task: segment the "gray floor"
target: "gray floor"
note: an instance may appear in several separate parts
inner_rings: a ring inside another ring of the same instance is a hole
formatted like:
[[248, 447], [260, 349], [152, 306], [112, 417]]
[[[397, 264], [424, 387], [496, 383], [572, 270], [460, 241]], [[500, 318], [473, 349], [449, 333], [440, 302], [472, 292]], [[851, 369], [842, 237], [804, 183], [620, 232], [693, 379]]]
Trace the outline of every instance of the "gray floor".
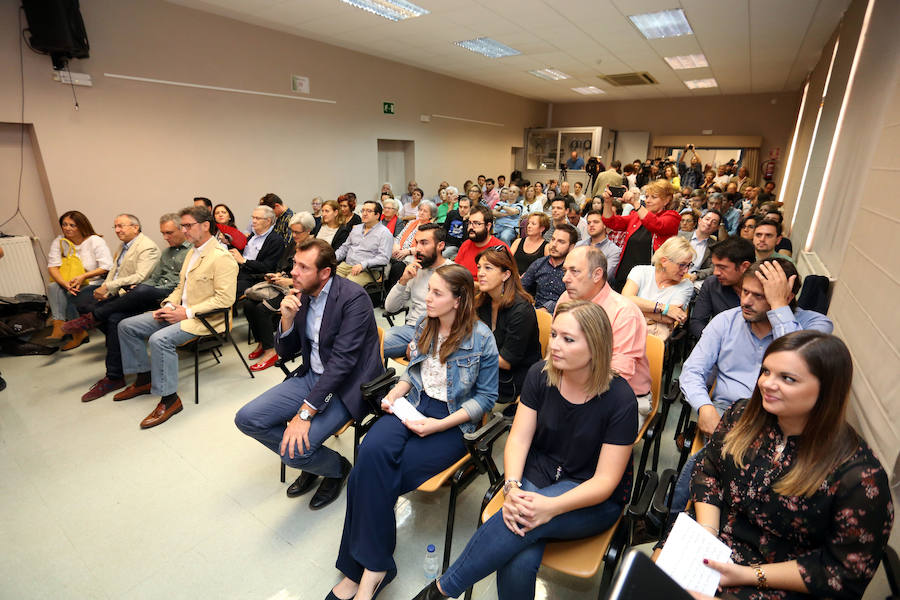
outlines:
[[[246, 402], [283, 378], [275, 367], [250, 380], [231, 348], [226, 349], [222, 365], [202, 356], [200, 405], [193, 404], [193, 360], [182, 358], [180, 393], [186, 409], [158, 428], [142, 431], [137, 426], [158, 401], [148, 395], [115, 404], [110, 395], [85, 405], [78, 399], [104, 372], [103, 334], [94, 331], [91, 342], [75, 350], [46, 357], [0, 357], [0, 370], [10, 385], [0, 396], [0, 537], [4, 549], [0, 561], [0, 598], [179, 598], [322, 599], [339, 577], [334, 565], [344, 514], [344, 498], [318, 513], [307, 509], [307, 498], [287, 499], [278, 477], [278, 461], [270, 451], [236, 431], [233, 414]], [[415, 492], [398, 502], [398, 546], [395, 556], [401, 574], [379, 598], [409, 599], [426, 584], [421, 565], [426, 544], [433, 543], [442, 551], [448, 492], [429, 495]], [[454, 536], [454, 554], [459, 552], [472, 532], [487, 478], [482, 476], [461, 495]], [[542, 570], [537, 598], [595, 597], [598, 581], [583, 582]], [[475, 598], [496, 598], [492, 579], [477, 585]], [[674, 463], [671, 438], [664, 437], [661, 469]], [[352, 435], [333, 440], [330, 445], [352, 456]], [[246, 351], [246, 325], [241, 318], [235, 333], [242, 351]], [[288, 469], [289, 482], [297, 474]]]

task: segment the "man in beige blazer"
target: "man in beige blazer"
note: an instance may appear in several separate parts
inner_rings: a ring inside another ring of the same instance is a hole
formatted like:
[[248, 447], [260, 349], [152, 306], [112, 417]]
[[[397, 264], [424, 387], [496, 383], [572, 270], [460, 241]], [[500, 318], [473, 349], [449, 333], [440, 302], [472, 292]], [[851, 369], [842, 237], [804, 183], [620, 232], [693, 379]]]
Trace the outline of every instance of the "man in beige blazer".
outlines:
[[[185, 257], [178, 284], [171, 294], [162, 301], [160, 309], [125, 319], [118, 324], [124, 374], [138, 374], [135, 382], [113, 397], [119, 401], [150, 393], [162, 397], [157, 406], [140, 424], [143, 430], [163, 423], [184, 408], [177, 394], [178, 368], [177, 346], [209, 332], [195, 315], [216, 309], [231, 307], [235, 298], [238, 266], [233, 257], [220, 245], [211, 233], [215, 225], [212, 215], [205, 207], [191, 206], [180, 211], [181, 229], [193, 247]], [[209, 319], [210, 324], [219, 332], [224, 331], [225, 324], [224, 317]], [[148, 344], [150, 349], [149, 359], [147, 352]]]

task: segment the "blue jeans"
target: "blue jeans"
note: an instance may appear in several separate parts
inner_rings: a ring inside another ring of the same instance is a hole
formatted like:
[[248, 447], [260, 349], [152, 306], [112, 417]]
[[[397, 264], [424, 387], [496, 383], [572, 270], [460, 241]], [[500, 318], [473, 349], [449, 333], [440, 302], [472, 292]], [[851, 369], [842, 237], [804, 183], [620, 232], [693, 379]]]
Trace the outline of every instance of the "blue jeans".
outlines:
[[55, 282], [51, 282], [48, 287], [48, 300], [50, 305], [52, 318], [56, 320], [60, 320], [64, 321], [74, 319], [79, 316], [78, 310], [78, 306], [93, 300], [93, 291], [99, 287], [99, 285], [83, 285], [78, 294], [74, 296], [69, 293]]
[[406, 356], [406, 350], [408, 345], [412, 340], [415, 334], [415, 327], [412, 325], [400, 325], [389, 328], [385, 331], [384, 340], [384, 354], [385, 358], [398, 358]]
[[495, 231], [494, 235], [508, 245], [510, 245], [516, 238], [516, 231], [514, 227], [504, 227], [506, 228], [501, 228]]
[[161, 300], [168, 296], [171, 290], [152, 287], [144, 284], [139, 284], [125, 294], [108, 300], [97, 303], [93, 310], [94, 318], [100, 323], [98, 328], [106, 334], [106, 376], [111, 379], [122, 379], [124, 375], [121, 354], [121, 348], [118, 336], [118, 324], [124, 319], [158, 307]]
[[[197, 337], [193, 334], [183, 331], [179, 323], [172, 324], [154, 319], [151, 312], [127, 318], [119, 322], [118, 328], [123, 370], [127, 374], [151, 372], [151, 394], [164, 396], [176, 393], [178, 385], [178, 364], [177, 347]], [[148, 358], [147, 345], [151, 351]]]
[[[692, 472], [698, 460], [702, 460], [704, 453], [705, 447], [689, 458], [688, 458], [677, 480], [672, 493], [672, 500], [670, 514], [667, 523], [674, 523], [674, 520], [678, 513], [683, 512], [690, 498], [691, 490]], [[712, 402], [720, 417], [731, 406], [731, 402], [716, 400]]]
[[[579, 509], [559, 515], [542, 525], [528, 532], [522, 537], [509, 530], [502, 518], [502, 509], [496, 512], [488, 521], [478, 528], [459, 557], [440, 578], [440, 585], [444, 592], [452, 597], [457, 597], [469, 587], [493, 572], [497, 572], [498, 595], [500, 600], [533, 600], [536, 577], [547, 541], [584, 538], [599, 534], [609, 528], [622, 513], [623, 505], [611, 500], [599, 504]], [[522, 489], [550, 497], [558, 496], [576, 487], [580, 483], [564, 479], [540, 490], [525, 479]]]
[[[235, 416], [235, 424], [240, 431], [255, 439], [280, 456], [280, 447], [287, 424], [300, 410], [304, 401], [320, 377], [311, 370], [303, 377], [291, 377], [265, 392], [241, 408]], [[323, 445], [334, 433], [350, 420], [351, 416], [335, 392], [327, 406], [311, 420], [308, 435], [310, 446], [305, 453], [300, 454], [296, 447], [293, 460], [287, 453], [280, 459], [286, 465], [328, 478], [341, 477], [341, 454]]]

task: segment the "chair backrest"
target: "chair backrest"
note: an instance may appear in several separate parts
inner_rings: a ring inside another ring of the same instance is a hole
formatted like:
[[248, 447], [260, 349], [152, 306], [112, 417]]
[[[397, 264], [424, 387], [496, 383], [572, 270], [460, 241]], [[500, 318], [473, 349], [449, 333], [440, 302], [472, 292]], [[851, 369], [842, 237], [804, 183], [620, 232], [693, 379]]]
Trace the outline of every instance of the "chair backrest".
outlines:
[[[665, 349], [665, 344], [662, 339], [652, 334], [648, 334], [646, 340], [646, 348], [645, 352], [648, 360], [651, 379], [651, 392], [652, 396], [650, 412], [645, 422], [648, 422], [658, 411], [661, 399], [663, 368]], [[643, 431], [640, 432], [642, 436]]]
[[553, 316], [546, 310], [540, 307], [536, 312], [537, 321], [539, 329], [539, 338], [541, 349], [541, 353], [542, 357], [546, 357], [548, 347]]
[[384, 360], [384, 337], [385, 333], [382, 327], [378, 326], [377, 329], [379, 341], [380, 349], [380, 355], [383, 364]]

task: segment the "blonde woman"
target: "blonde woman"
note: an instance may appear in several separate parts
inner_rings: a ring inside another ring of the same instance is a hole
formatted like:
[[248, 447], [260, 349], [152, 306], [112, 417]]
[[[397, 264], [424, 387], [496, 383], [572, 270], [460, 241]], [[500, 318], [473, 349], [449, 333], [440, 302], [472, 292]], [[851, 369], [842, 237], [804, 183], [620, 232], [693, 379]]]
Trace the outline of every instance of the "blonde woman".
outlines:
[[344, 218], [339, 203], [335, 200], [328, 200], [322, 204], [321, 214], [322, 213], [321, 221], [311, 233], [312, 236], [318, 239], [322, 239], [330, 244], [335, 251], [345, 242], [349, 235], [350, 227], [345, 227]]
[[620, 515], [629, 498], [632, 483], [631, 450], [637, 431], [636, 399], [628, 383], [611, 369], [612, 331], [605, 310], [591, 302], [579, 301], [560, 304], [553, 320], [547, 357], [530, 368], [504, 452], [505, 478], [503, 507], [477, 530], [457, 560], [445, 572], [417, 595], [415, 600], [433, 600], [458, 596], [474, 583], [496, 571], [499, 600], [533, 599], [536, 577], [547, 539], [575, 539], [595, 535], [609, 528]]
[[647, 318], [648, 332], [664, 339], [668, 338], [676, 323], [682, 326], [687, 318], [686, 310], [693, 292], [693, 285], [690, 279], [684, 278], [692, 264], [696, 254], [689, 241], [682, 236], [675, 236], [664, 242], [651, 258], [651, 265], [641, 265], [633, 267], [623, 288], [622, 295], [633, 301]]

